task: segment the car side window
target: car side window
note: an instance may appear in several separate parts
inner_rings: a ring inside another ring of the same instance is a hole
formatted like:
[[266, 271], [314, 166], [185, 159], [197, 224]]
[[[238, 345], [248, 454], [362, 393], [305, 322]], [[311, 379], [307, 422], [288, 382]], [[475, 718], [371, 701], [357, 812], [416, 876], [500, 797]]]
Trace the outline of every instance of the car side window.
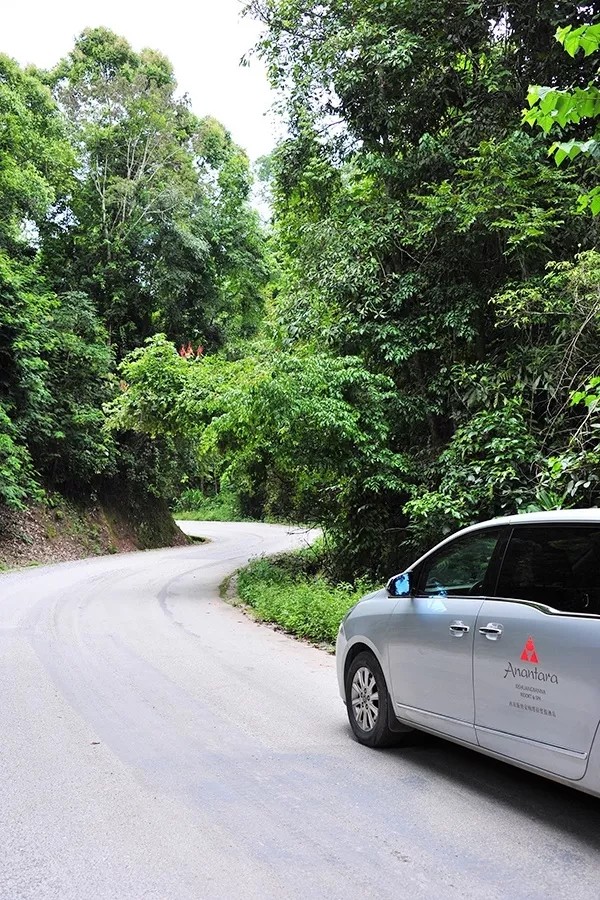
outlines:
[[523, 600], [544, 605], [563, 612], [600, 614], [600, 527], [580, 525], [515, 526], [505, 553], [496, 590], [496, 596]]
[[477, 596], [482, 594], [488, 570], [497, 545], [500, 532], [497, 528], [473, 533], [457, 539], [424, 561], [418, 577], [417, 594], [428, 596]]

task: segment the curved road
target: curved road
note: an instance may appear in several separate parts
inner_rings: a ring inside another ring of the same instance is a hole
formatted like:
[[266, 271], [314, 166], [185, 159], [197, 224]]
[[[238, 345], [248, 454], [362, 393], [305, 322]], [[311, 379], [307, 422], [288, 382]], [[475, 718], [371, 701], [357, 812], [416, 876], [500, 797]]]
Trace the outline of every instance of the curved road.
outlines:
[[148, 900], [232, 898], [599, 898], [600, 802], [441, 741], [425, 738], [409, 748], [375, 753], [352, 741], [337, 690], [332, 656], [257, 624], [217, 598], [220, 580], [251, 556], [296, 545], [306, 538], [278, 526], [210, 523], [196, 526], [213, 541], [204, 545], [102, 558], [0, 576], [0, 900]]

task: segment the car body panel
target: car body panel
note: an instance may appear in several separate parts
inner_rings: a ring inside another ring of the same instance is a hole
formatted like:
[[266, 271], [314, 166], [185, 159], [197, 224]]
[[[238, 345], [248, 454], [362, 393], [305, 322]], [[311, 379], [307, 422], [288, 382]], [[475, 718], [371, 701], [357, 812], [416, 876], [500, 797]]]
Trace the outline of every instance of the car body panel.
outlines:
[[342, 622], [336, 643], [336, 655], [338, 684], [341, 696], [345, 700], [345, 679], [346, 663], [354, 645], [359, 644], [366, 646], [375, 654], [388, 682], [387, 655], [387, 646], [388, 624], [391, 615], [398, 602], [397, 598], [390, 598], [386, 590], [382, 589], [363, 598], [351, 609]]
[[[396, 713], [417, 724], [430, 724], [434, 728], [439, 717], [445, 717], [444, 732], [475, 743], [472, 673], [473, 642], [478, 612], [483, 603], [483, 598], [430, 596], [418, 596], [399, 600], [388, 623], [387, 642], [389, 657], [389, 683]], [[452, 626], [462, 630], [451, 631]]]
[[480, 745], [506, 754], [571, 779], [581, 779], [585, 773], [593, 739], [597, 729], [600, 709], [600, 619], [596, 617], [560, 614], [529, 603], [496, 599], [484, 601], [479, 615], [478, 628], [492, 622], [502, 625], [502, 634], [493, 641], [477, 631], [475, 636], [473, 669], [476, 712], [475, 723]]

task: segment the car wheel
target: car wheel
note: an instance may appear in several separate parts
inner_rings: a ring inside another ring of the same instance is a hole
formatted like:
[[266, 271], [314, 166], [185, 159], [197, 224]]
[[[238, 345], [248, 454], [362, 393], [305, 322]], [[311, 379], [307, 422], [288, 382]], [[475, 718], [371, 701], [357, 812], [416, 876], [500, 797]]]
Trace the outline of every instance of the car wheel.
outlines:
[[358, 741], [367, 746], [376, 748], [389, 746], [401, 742], [403, 735], [392, 731], [389, 726], [388, 717], [389, 696], [383, 672], [376, 658], [372, 653], [365, 651], [357, 655], [350, 665], [347, 673], [345, 686], [347, 711], [351, 727]]

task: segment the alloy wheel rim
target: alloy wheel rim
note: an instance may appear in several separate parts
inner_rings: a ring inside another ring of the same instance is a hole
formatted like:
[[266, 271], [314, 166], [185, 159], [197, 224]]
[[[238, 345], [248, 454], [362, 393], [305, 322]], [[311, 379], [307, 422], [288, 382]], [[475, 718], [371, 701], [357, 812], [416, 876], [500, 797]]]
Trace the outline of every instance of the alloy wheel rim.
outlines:
[[351, 687], [351, 701], [353, 713], [356, 722], [363, 731], [372, 731], [376, 724], [379, 714], [379, 699], [376, 679], [372, 672], [366, 667], [360, 667], [354, 675]]

